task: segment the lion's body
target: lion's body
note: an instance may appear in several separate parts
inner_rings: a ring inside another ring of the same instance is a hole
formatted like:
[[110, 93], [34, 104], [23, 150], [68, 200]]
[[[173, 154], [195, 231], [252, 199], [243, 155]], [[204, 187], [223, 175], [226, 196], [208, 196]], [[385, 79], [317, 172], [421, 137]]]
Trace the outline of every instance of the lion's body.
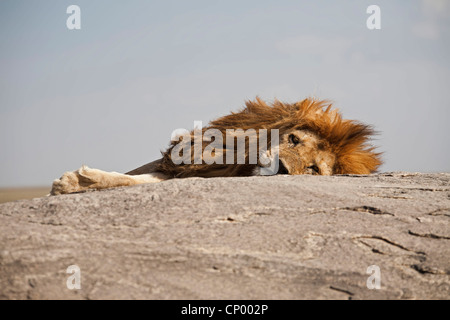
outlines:
[[[381, 163], [380, 156], [368, 142], [373, 132], [371, 127], [352, 120], [344, 120], [336, 109], [332, 110], [331, 105], [324, 101], [308, 99], [292, 104], [288, 104], [277, 101], [270, 105], [258, 99], [247, 102], [246, 107], [239, 112], [228, 115], [211, 122], [209, 126], [200, 131], [202, 135], [208, 130], [215, 130], [227, 137], [227, 130], [255, 130], [258, 141], [261, 128], [270, 131], [277, 128], [279, 135], [279, 158], [282, 169], [281, 173], [294, 174], [319, 174], [323, 175], [340, 174], [368, 174], [376, 171]], [[52, 194], [68, 193], [90, 189], [100, 189], [161, 181], [174, 178], [201, 177], [222, 177], [258, 175], [261, 165], [259, 156], [256, 162], [249, 161], [249, 139], [245, 140], [245, 162], [239, 164], [235, 161], [229, 165], [225, 160], [230, 150], [229, 145], [217, 146], [212, 152], [222, 160], [208, 165], [204, 160], [196, 161], [195, 129], [188, 136], [178, 141], [172, 141], [171, 145], [163, 154], [162, 158], [131, 171], [126, 174], [110, 173], [85, 167], [77, 171], [67, 173], [53, 183]], [[173, 158], [173, 150], [182, 143], [191, 148], [189, 163], [176, 164]], [[200, 149], [204, 153], [211, 141], [201, 139]], [[237, 156], [237, 144], [233, 143], [234, 160]], [[267, 146], [271, 145], [271, 135], [267, 139]], [[236, 133], [232, 139], [236, 139]]]

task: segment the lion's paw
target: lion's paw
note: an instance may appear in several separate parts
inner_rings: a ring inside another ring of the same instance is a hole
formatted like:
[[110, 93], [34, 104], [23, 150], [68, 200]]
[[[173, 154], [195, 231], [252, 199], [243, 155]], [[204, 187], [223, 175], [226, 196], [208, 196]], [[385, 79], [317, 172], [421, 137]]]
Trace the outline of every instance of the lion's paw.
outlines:
[[54, 195], [65, 194], [83, 191], [90, 189], [95, 189], [98, 182], [96, 178], [97, 173], [95, 169], [91, 169], [86, 166], [82, 166], [79, 170], [71, 172], [65, 172], [60, 179], [56, 179], [53, 183], [51, 193], [49, 194]]

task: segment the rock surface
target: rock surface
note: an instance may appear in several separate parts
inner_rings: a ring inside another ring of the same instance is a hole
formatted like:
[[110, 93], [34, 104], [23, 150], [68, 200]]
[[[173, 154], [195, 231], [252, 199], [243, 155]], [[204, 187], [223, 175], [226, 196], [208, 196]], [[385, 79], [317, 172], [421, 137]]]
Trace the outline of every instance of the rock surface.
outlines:
[[[450, 299], [450, 174], [385, 173], [365, 176], [288, 176], [204, 179], [196, 178], [166, 181], [162, 183], [13, 202], [0, 205], [0, 299], [281, 299]], [[77, 265], [81, 272], [81, 290], [69, 290], [65, 284], [70, 275], [66, 271], [70, 265]], [[380, 267], [381, 289], [368, 289], [367, 282], [371, 274], [366, 271], [372, 265]]]

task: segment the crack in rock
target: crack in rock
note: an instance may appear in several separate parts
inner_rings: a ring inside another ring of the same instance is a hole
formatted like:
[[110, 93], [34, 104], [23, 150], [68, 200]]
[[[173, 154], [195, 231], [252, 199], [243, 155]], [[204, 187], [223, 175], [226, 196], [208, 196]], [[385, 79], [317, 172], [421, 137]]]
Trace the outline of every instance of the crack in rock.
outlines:
[[412, 199], [411, 197], [400, 196], [386, 195], [371, 194], [367, 196], [380, 198], [393, 199], [399, 199], [403, 200]]
[[360, 240], [361, 239], [370, 239], [379, 240], [384, 242], [388, 244], [401, 249], [405, 251], [412, 252], [421, 255], [426, 255], [426, 253], [425, 252], [415, 251], [411, 249], [405, 247], [386, 238], [379, 236], [358, 236], [360, 237], [356, 237], [352, 238], [355, 239], [359, 241], [365, 245], [371, 247], [375, 253], [379, 253], [384, 254], [377, 249], [370, 245]]
[[408, 230], [408, 232], [409, 234], [414, 236], [427, 238], [438, 239], [443, 239], [450, 240], [450, 237], [446, 236], [437, 235], [432, 233], [425, 233], [423, 234], [414, 232], [410, 230]]
[[433, 188], [415, 187], [408, 187], [390, 186], [377, 186], [377, 188], [388, 189], [392, 189], [411, 190], [423, 191], [436, 192], [443, 192], [450, 191], [450, 189], [446, 188]]
[[[450, 208], [441, 208], [439, 209], [438, 209], [428, 213], [427, 215], [436, 216], [445, 216], [450, 217], [450, 209]], [[449, 212], [447, 213], [441, 213], [443, 212]]]
[[441, 270], [427, 266], [416, 264], [410, 266], [412, 269], [420, 273], [421, 274], [425, 274], [442, 275], [446, 275], [450, 274], [450, 272]]
[[394, 216], [394, 214], [387, 212], [375, 207], [369, 206], [363, 205], [365, 206], [349, 207], [340, 208], [343, 210], [347, 210], [351, 211], [360, 212], [370, 213], [376, 215], [389, 215]]
[[328, 287], [332, 290], [338, 291], [339, 292], [344, 293], [348, 295], [352, 296], [356, 295], [354, 293], [345, 289], [343, 289], [333, 286]]

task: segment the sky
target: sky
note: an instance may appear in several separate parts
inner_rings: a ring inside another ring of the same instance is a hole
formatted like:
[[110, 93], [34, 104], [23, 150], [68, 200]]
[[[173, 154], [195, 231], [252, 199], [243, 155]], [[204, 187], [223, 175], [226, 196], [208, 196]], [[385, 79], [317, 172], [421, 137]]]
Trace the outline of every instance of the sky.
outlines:
[[[381, 171], [450, 172], [450, 158], [450, 0], [366, 0], [277, 1], [229, 0], [225, 1], [73, 0], [43, 0], [39, 1], [1, 0], [0, 9], [0, 187], [48, 186], [65, 171], [74, 170], [83, 164], [108, 171], [125, 172], [156, 159], [168, 145], [172, 132], [179, 128], [192, 129], [196, 120], [205, 124], [218, 117], [240, 109], [245, 101], [258, 96], [267, 101], [295, 102], [308, 97], [331, 100], [347, 119], [355, 119], [373, 125], [379, 133], [373, 142], [384, 155]], [[366, 25], [368, 6], [374, 4], [380, 7], [381, 29], [369, 30]], [[81, 8], [81, 30], [68, 30], [66, 23], [70, 15], [66, 11], [71, 4]]]

